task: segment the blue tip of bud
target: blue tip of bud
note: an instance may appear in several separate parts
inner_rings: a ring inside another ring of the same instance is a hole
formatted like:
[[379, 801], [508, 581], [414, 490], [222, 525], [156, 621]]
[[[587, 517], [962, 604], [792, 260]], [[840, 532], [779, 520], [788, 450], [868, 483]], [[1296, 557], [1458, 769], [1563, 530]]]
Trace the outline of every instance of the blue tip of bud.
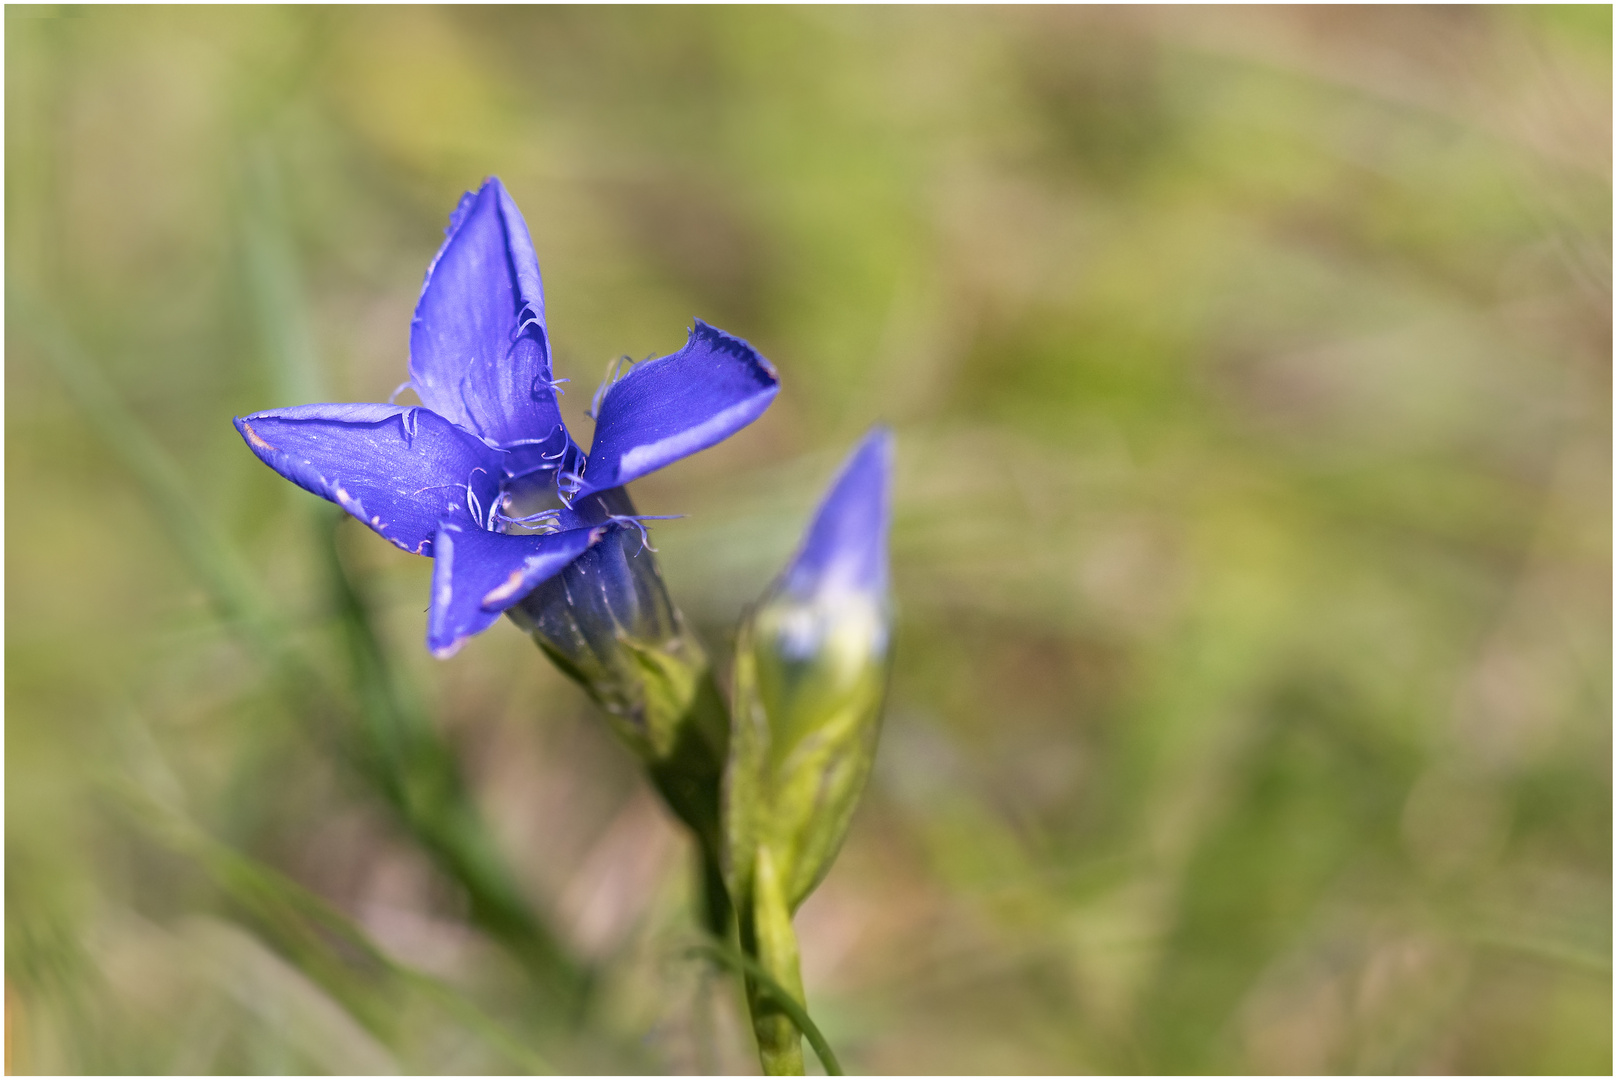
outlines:
[[822, 503], [801, 548], [781, 579], [780, 591], [796, 601], [821, 601], [850, 595], [884, 601], [888, 588], [888, 535], [891, 515], [892, 431], [884, 426], [874, 428], [846, 461], [841, 472]]
[[781, 655], [789, 661], [838, 660], [849, 666], [886, 652], [889, 617], [888, 535], [890, 526], [893, 437], [890, 428], [876, 426], [851, 454], [821, 504], [799, 550], [758, 614], [760, 627], [768, 632]]

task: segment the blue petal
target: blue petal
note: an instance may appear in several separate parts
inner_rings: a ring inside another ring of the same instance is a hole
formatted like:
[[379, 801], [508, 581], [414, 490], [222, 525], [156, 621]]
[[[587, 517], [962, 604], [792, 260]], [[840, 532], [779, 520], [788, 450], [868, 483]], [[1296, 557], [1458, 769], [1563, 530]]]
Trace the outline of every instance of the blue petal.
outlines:
[[602, 537], [604, 529], [578, 529], [541, 535], [499, 534], [469, 525], [446, 524], [437, 534], [434, 544], [435, 558], [427, 636], [428, 649], [441, 658], [453, 654], [467, 638], [489, 627], [502, 612], [518, 603], [537, 586], [565, 568]]
[[429, 556], [440, 521], [458, 519], [486, 523], [496, 506], [504, 454], [425, 408], [374, 404], [321, 404], [263, 412], [235, 420], [235, 425], [254, 453], [274, 470], [299, 485], [338, 504], [400, 548]]
[[853, 594], [885, 599], [888, 587], [888, 535], [891, 515], [890, 494], [894, 436], [888, 428], [878, 427], [872, 430], [848, 460], [819, 508], [801, 548], [783, 576], [780, 588], [786, 595], [799, 600], [820, 600]]
[[489, 178], [476, 194], [466, 194], [452, 217], [446, 240], [429, 268], [411, 328], [411, 382], [424, 404], [431, 410], [513, 452], [505, 465], [512, 476], [544, 465], [539, 453], [555, 453], [568, 443], [553, 388], [540, 272], [524, 219], [498, 179]]
[[685, 347], [677, 353], [635, 366], [606, 392], [599, 410], [594, 437], [579, 496], [620, 486], [679, 459], [718, 443], [756, 419], [770, 404], [778, 390], [778, 378], [772, 366], [746, 342], [697, 320]]

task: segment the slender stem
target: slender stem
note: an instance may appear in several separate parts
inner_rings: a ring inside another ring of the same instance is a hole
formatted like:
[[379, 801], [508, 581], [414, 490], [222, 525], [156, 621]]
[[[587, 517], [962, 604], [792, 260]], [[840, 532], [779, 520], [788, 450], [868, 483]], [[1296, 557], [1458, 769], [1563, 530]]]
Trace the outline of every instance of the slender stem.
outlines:
[[766, 1075], [804, 1075], [804, 1065], [799, 1026], [794, 1023], [782, 1003], [784, 995], [801, 1007], [804, 997], [800, 972], [798, 945], [783, 885], [768, 846], [760, 844], [754, 864], [750, 903], [743, 909], [742, 945], [778, 986], [782, 993], [765, 991], [756, 980], [748, 976], [748, 999], [762, 1067]]
[[798, 1028], [818, 1056], [827, 1075], [840, 1076], [845, 1074], [828, 1041], [803, 1007], [753, 959], [723, 941], [711, 941], [698, 946], [692, 952], [704, 955], [721, 963], [754, 982], [763, 993], [772, 995], [782, 1010]]
[[697, 851], [698, 869], [699, 913], [705, 929], [718, 940], [729, 940], [733, 923], [734, 911], [719, 861], [706, 845], [699, 842]]

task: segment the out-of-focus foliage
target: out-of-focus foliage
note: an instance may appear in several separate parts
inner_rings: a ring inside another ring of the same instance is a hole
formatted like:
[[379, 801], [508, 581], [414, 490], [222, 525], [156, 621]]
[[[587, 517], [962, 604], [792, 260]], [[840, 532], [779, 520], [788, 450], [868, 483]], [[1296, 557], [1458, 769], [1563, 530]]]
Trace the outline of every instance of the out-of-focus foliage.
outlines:
[[[896, 425], [896, 674], [876, 771], [839, 863], [798, 916], [810, 1008], [852, 1071], [1607, 1071], [1611, 1070], [1611, 18], [1609, 9], [7, 9], [6, 13], [6, 993], [11, 1068], [23, 1071], [749, 1070], [734, 984], [688, 953], [692, 865], [683, 840], [581, 694], [504, 623], [442, 663], [421, 645], [429, 568], [348, 522], [336, 530], [342, 568], [374, 609], [382, 657], [354, 663], [318, 515], [239, 444], [230, 416], [314, 399], [383, 400], [404, 376], [409, 318], [422, 274], [459, 192], [500, 174], [532, 226], [570, 424], [611, 357], [673, 352], [694, 315], [748, 338], [778, 365], [785, 390], [768, 416], [732, 441], [636, 486], [642, 511], [690, 515], [654, 532], [671, 590], [713, 648], [786, 558], [834, 464], [873, 419]], [[467, 896], [323, 739], [319, 724], [379, 714], [365, 673], [385, 660], [392, 689], [448, 739], [527, 899], [594, 979], [577, 1016], [544, 1008], [533, 974], [472, 920]], [[266, 597], [274, 647], [217, 601], [232, 564]], [[309, 657], [332, 716], [289, 693], [274, 648]], [[161, 473], [193, 501], [189, 532], [152, 492]]]

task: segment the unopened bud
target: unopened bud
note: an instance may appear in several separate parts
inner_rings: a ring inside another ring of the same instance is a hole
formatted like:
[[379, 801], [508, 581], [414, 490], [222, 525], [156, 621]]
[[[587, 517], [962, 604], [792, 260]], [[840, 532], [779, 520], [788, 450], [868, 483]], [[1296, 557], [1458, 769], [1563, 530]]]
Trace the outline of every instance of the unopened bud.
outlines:
[[744, 624], [737, 645], [730, 757], [726, 775], [725, 830], [727, 877], [738, 904], [751, 892], [759, 851], [766, 849], [790, 908], [795, 909], [825, 875], [839, 848], [873, 763], [889, 665], [890, 605], [887, 546], [892, 435], [878, 428], [854, 452], [822, 504], [795, 559]]

